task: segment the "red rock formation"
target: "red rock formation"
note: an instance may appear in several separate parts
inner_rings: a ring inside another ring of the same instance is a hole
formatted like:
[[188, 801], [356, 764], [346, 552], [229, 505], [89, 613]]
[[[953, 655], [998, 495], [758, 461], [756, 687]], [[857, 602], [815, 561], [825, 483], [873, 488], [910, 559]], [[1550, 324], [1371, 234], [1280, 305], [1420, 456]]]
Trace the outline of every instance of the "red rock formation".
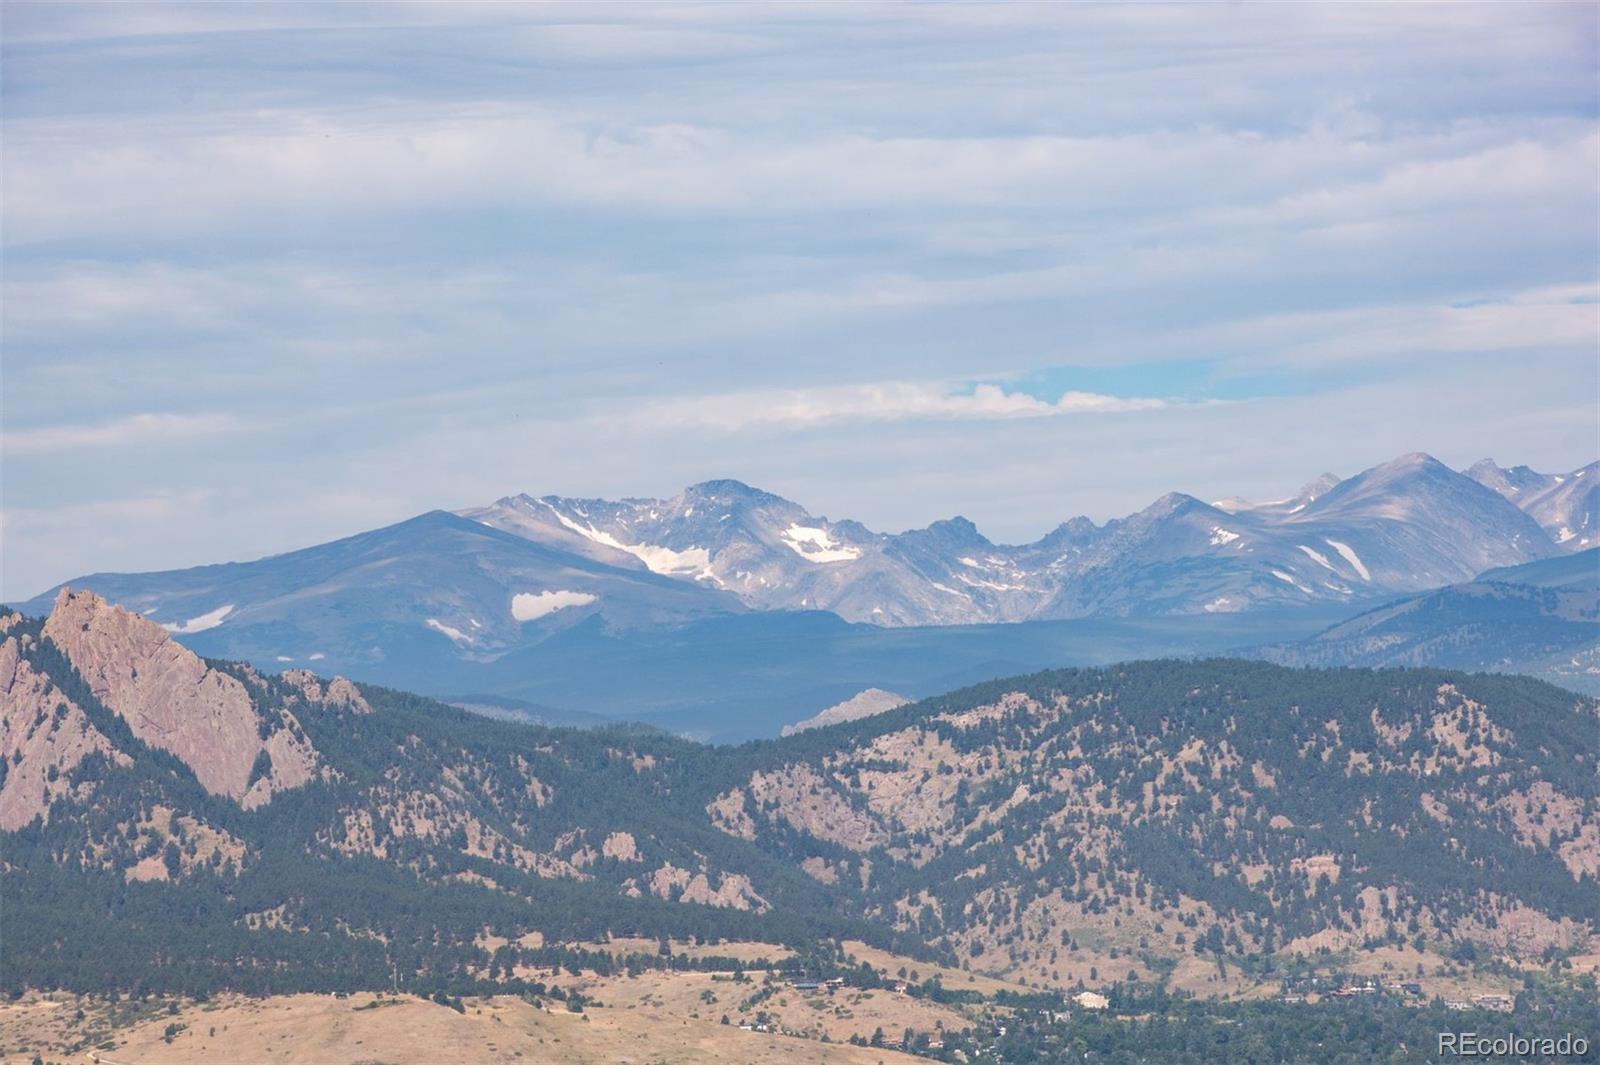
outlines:
[[24, 637], [9, 636], [0, 645], [0, 756], [8, 764], [0, 790], [0, 829], [14, 831], [41, 817], [47, 819], [50, 803], [70, 790], [67, 773], [92, 752], [100, 752], [124, 764], [128, 761], [66, 696], [45, 675], [37, 671], [22, 656]]
[[[270, 800], [271, 792], [297, 786], [312, 778], [317, 754], [302, 738], [290, 714], [273, 721], [264, 742], [261, 716], [243, 682], [213, 668], [174, 640], [158, 625], [89, 593], [62, 589], [43, 632], [73, 664], [103, 705], [126, 720], [134, 734], [145, 742], [169, 751], [189, 766], [205, 790], [255, 806]], [[258, 755], [265, 748], [273, 764], [270, 775], [251, 786], [250, 777]]]

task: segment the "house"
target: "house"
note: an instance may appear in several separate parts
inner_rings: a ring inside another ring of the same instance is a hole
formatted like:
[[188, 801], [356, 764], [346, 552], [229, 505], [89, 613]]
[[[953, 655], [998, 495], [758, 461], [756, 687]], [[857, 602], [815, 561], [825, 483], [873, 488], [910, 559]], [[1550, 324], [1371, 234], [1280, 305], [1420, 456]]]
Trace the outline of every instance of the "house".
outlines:
[[1073, 1001], [1077, 1003], [1081, 1008], [1093, 1010], [1104, 1010], [1110, 1005], [1107, 997], [1098, 993], [1090, 991], [1084, 991], [1073, 996]]
[[1414, 997], [1421, 997], [1423, 992], [1420, 983], [1416, 982], [1405, 982], [1400, 985], [1400, 989], [1407, 995]]

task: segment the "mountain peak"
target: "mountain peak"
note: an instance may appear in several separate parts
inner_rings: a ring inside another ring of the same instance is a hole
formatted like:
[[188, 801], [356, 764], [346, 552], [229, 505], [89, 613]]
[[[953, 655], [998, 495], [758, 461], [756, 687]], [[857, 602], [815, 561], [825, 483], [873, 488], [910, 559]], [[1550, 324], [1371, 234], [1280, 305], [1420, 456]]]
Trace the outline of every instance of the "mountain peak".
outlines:
[[714, 500], [727, 502], [764, 503], [784, 500], [780, 497], [735, 479], [724, 478], [704, 481], [688, 486], [683, 493], [684, 499], [697, 499]]
[[973, 522], [964, 516], [957, 515], [950, 518], [935, 521], [930, 524], [927, 531], [934, 532], [965, 541], [986, 544], [990, 543], [981, 533]]
[[1426, 452], [1416, 451], [1403, 454], [1374, 468], [1375, 471], [1392, 472], [1398, 473], [1419, 470], [1448, 470], [1447, 466]]
[[1155, 517], [1165, 516], [1196, 507], [1212, 509], [1210, 505], [1191, 495], [1180, 492], [1168, 492], [1160, 497], [1147, 507], [1138, 512], [1138, 516]]
[[1293, 498], [1295, 502], [1310, 502], [1340, 484], [1342, 479], [1331, 472], [1325, 472], [1319, 476], [1301, 487]]

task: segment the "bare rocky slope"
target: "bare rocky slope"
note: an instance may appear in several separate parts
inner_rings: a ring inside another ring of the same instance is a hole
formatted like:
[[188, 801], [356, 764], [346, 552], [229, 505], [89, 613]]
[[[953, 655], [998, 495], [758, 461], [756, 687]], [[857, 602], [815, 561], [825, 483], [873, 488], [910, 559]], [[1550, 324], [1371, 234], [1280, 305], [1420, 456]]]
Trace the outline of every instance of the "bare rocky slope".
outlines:
[[382, 986], [395, 971], [438, 981], [493, 971], [484, 935], [513, 943], [536, 931], [550, 944], [623, 933], [806, 943], [853, 938], [1051, 986], [1136, 976], [1159, 983], [1187, 966], [1257, 965], [1322, 948], [1370, 950], [1409, 942], [1518, 960], [1593, 951], [1600, 914], [1599, 703], [1526, 679], [1417, 670], [1296, 670], [1239, 661], [1157, 662], [1011, 678], [776, 741], [713, 749], [644, 731], [552, 729], [484, 718], [392, 690], [198, 659], [152, 624], [87, 594], [64, 593], [48, 620], [5, 615], [0, 649], [4, 766], [0, 781], [0, 885], [9, 903], [3, 967], [9, 981], [45, 986], [297, 990]]

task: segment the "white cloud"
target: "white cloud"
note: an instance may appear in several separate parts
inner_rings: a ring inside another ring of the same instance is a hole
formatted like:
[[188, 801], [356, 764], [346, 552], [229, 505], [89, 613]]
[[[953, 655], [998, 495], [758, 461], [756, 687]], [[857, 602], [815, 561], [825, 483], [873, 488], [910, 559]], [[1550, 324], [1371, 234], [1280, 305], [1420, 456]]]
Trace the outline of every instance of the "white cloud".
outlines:
[[7, 455], [22, 455], [78, 449], [113, 448], [172, 443], [238, 432], [250, 427], [243, 419], [230, 414], [193, 414], [143, 413], [94, 424], [68, 424], [9, 430], [0, 437], [0, 445]]
[[1154, 410], [1168, 405], [1159, 398], [1128, 398], [1069, 390], [1052, 402], [986, 382], [966, 390], [948, 383], [903, 381], [799, 389], [777, 389], [681, 397], [650, 401], [618, 417], [652, 428], [695, 427], [724, 431], [764, 427], [801, 427], [839, 421], [887, 422], [916, 419], [994, 420]]
[[1592, 351], [1600, 334], [1600, 288], [1592, 283], [1574, 283], [1520, 291], [1501, 299], [1450, 304], [1394, 304], [1264, 316], [1193, 330], [1185, 338], [1185, 347], [1230, 351], [1235, 364], [1242, 367], [1276, 364], [1323, 365], [1408, 358], [1410, 367], [1420, 367], [1417, 357], [1520, 351]]
[[1206, 210], [1219, 225], [1412, 210], [1431, 193], [1449, 203], [1482, 204], [1487, 197], [1574, 191], [1570, 181], [1594, 156], [1594, 138], [1565, 120], [1531, 125], [1543, 138], [1497, 145], [1488, 130], [1476, 127], [1352, 145], [1350, 133], [1316, 126], [1273, 137], [1207, 127], [1095, 135], [1031, 132], [996, 135], [872, 133], [843, 129], [806, 131], [622, 118], [585, 106], [562, 109], [530, 101], [481, 101], [468, 104], [248, 111], [174, 119], [22, 118], [8, 121], [7, 212], [13, 240], [36, 240], [93, 232], [191, 232], [223, 227], [268, 228], [279, 212], [334, 211], [362, 213], [457, 206], [520, 208], [560, 205], [704, 216], [804, 214], [866, 208], [904, 212], [917, 207], [1092, 207], [1099, 212]]
[[[1578, 5], [1256, 5], [1245, 20], [1199, 5], [17, 4], [7, 11], [5, 366], [6, 587], [112, 566], [183, 565], [289, 547], [517, 489], [644, 495], [726, 473], [889, 527], [968, 508], [1000, 530], [1130, 509], [1169, 489], [1274, 497], [1315, 473], [1411, 450], [1491, 449], [1506, 460], [1560, 465], [1593, 448], [1595, 178], [1592, 13]], [[1220, 407], [1089, 393], [1041, 399], [996, 384], [1026, 366], [1158, 366], [1095, 390], [1165, 398], [1158, 367], [1187, 360], [1264, 376], [1303, 394]], [[202, 507], [171, 503], [196, 485], [218, 494]], [[1543, 289], [1562, 277], [1582, 283], [1576, 296]]]

